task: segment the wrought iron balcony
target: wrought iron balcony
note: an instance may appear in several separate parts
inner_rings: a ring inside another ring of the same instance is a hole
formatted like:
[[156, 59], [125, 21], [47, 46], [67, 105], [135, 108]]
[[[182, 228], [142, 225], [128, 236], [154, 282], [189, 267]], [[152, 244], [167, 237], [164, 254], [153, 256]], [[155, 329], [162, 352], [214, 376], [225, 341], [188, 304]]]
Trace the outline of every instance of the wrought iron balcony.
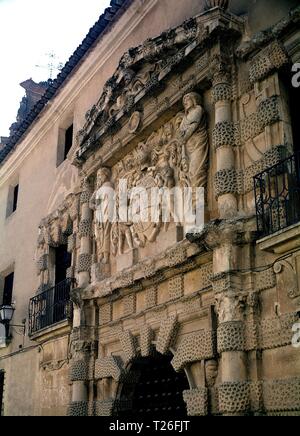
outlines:
[[300, 221], [300, 152], [282, 161], [276, 165], [255, 176], [254, 179], [257, 223], [258, 231], [261, 237], [268, 236], [286, 228]]
[[70, 292], [74, 283], [74, 279], [66, 279], [66, 280], [32, 298], [29, 305], [29, 335], [33, 335], [41, 330], [54, 325], [60, 322], [71, 318], [72, 312], [72, 305], [70, 301]]

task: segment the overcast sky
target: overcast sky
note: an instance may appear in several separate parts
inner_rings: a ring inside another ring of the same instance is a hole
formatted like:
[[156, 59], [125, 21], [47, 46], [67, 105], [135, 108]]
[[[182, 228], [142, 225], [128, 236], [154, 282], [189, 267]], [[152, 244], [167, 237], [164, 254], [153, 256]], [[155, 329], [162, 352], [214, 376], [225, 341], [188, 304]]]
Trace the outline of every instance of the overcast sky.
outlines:
[[[59, 62], [65, 63], [83, 39], [105, 8], [109, 6], [110, 0], [0, 0], [0, 136], [8, 136], [10, 126], [15, 120], [20, 101], [26, 92], [18, 85], [25, 80], [31, 78], [36, 81], [46, 81], [49, 76], [49, 70], [46, 66], [49, 62], [48, 53], [54, 53], [58, 57], [54, 62], [57, 66]], [[57, 69], [52, 77], [55, 78], [58, 73]], [[35, 66], [40, 64], [40, 68]]]

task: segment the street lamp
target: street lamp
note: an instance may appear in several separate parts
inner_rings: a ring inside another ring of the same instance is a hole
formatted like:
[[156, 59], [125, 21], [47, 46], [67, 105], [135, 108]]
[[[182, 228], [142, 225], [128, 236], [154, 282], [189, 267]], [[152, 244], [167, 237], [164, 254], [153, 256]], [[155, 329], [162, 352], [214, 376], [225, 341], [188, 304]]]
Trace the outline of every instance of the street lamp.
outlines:
[[8, 338], [10, 338], [9, 333], [9, 326], [14, 327], [21, 328], [23, 336], [25, 336], [25, 319], [23, 324], [21, 325], [16, 325], [10, 324], [11, 320], [12, 320], [15, 309], [15, 307], [11, 305], [4, 305], [0, 306], [0, 323], [2, 323], [6, 328], [7, 339]]
[[0, 322], [4, 324], [9, 324], [12, 319], [15, 309], [13, 306], [9, 305], [2, 305], [4, 306], [0, 306]]

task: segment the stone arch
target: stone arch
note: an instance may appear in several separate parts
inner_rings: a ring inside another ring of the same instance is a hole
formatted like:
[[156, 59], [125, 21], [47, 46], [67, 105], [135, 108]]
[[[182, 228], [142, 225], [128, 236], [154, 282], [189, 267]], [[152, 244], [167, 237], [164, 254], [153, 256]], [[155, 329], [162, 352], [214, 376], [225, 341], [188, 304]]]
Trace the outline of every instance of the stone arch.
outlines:
[[162, 354], [154, 351], [149, 357], [138, 357], [134, 359], [127, 371], [127, 375], [119, 384], [116, 398], [112, 412], [112, 414], [122, 417], [138, 416], [141, 418], [154, 417], [156, 412], [160, 416], [176, 416], [176, 418], [182, 418], [187, 416], [187, 411], [184, 399], [184, 392], [189, 389], [189, 384], [184, 372], [176, 373], [171, 364], [172, 357], [171, 353]]
[[111, 379], [110, 399], [99, 402], [98, 413], [107, 415], [129, 413], [132, 408], [132, 398], [126, 399], [126, 393], [133, 398], [134, 386], [140, 380], [139, 367], [147, 362], [151, 365], [156, 359], [169, 364], [169, 374], [173, 373], [174, 381], [177, 376], [183, 388], [182, 393], [182, 399], [186, 405], [188, 415], [208, 415], [208, 390], [204, 382], [203, 387], [194, 382], [193, 372], [191, 368], [193, 364], [200, 364], [215, 358], [217, 354], [216, 345], [216, 332], [212, 329], [207, 329], [187, 335], [177, 347], [178, 332], [180, 326], [177, 315], [170, 315], [161, 321], [156, 340], [154, 330], [150, 325], [145, 323], [141, 328], [139, 346], [136, 338], [130, 330], [119, 332], [119, 339], [123, 351], [122, 356], [112, 356], [97, 360], [95, 370], [95, 380]]

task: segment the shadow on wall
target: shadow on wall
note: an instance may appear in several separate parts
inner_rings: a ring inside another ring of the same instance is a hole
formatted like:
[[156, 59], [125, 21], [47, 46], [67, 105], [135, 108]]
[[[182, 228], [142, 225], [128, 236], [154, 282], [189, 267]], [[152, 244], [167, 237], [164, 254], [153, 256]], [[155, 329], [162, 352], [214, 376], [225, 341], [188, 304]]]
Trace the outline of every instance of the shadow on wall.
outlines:
[[237, 15], [243, 15], [249, 11], [249, 22], [251, 30], [254, 33], [266, 29], [282, 19], [284, 17], [286, 17], [291, 9], [299, 6], [299, 0], [230, 0], [230, 11]]

